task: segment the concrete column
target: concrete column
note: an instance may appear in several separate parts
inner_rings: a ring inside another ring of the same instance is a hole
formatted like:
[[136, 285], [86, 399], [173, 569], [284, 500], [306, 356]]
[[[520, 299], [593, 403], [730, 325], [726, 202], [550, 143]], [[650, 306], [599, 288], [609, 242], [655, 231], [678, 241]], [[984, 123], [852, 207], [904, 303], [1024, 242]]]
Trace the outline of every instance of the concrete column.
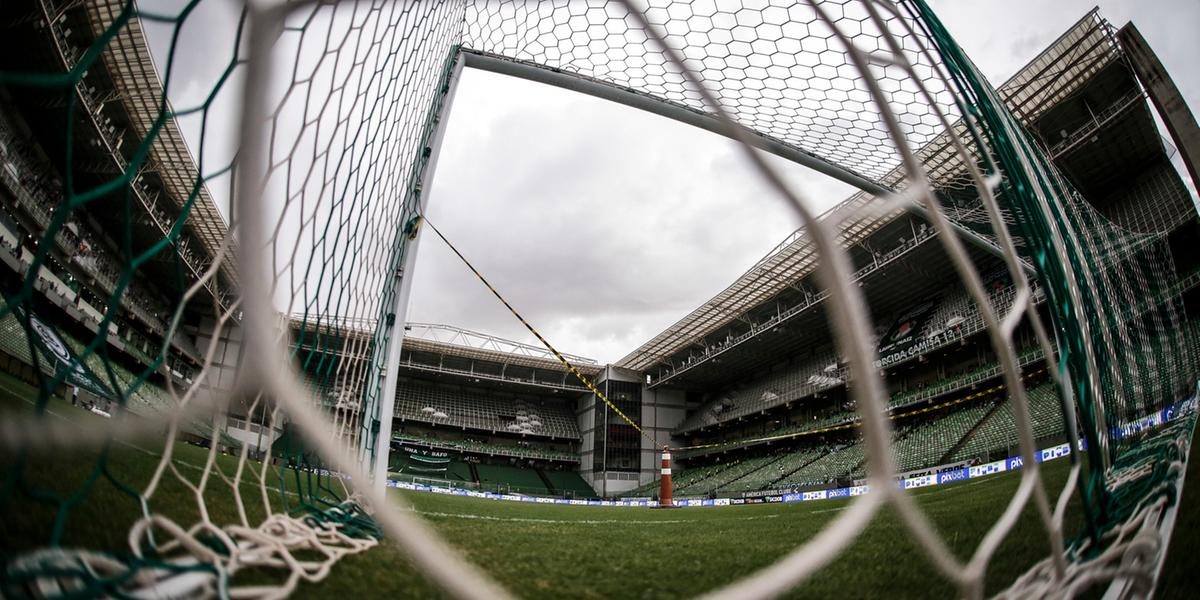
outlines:
[[1128, 23], [1118, 31], [1117, 37], [1133, 68], [1166, 126], [1175, 145], [1178, 149], [1195, 186], [1200, 190], [1200, 127], [1175, 83], [1169, 76], [1161, 62], [1133, 23]]

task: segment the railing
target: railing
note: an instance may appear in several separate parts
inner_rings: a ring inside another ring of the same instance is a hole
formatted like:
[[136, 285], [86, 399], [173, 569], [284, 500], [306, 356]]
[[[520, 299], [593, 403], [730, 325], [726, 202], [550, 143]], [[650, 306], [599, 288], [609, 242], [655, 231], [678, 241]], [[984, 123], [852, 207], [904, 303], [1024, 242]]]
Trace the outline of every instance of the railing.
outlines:
[[[129, 162], [119, 150], [122, 141], [117, 138], [115, 127], [99, 122], [104, 102], [94, 96], [94, 90], [85, 83], [81, 82], [75, 86], [76, 97], [80, 100], [82, 110], [78, 112], [87, 116], [106, 153], [114, 162], [122, 173], [128, 172]], [[68, 72], [76, 69], [82, 52], [70, 43], [62, 29], [62, 21], [49, 18], [54, 12], [46, 1], [42, 0], [41, 5], [60, 59]], [[146, 214], [164, 239], [168, 237], [174, 223], [166, 212], [156, 206], [155, 198], [140, 180], [140, 176], [130, 182], [129, 187], [141, 204]], [[185, 239], [176, 239], [175, 243], [178, 250], [177, 254], [187, 267], [194, 281], [201, 279], [209, 260], [198, 260]], [[208, 279], [203, 286], [219, 301], [226, 301], [225, 295], [218, 293], [213, 279]]]
[[[861, 419], [859, 413], [847, 411], [822, 418], [813, 422], [783, 428], [748, 439], [743, 442], [735, 441], [727, 443], [720, 443], [717, 447], [700, 449], [695, 452], [680, 451], [680, 458], [700, 456], [716, 452], [735, 449], [817, 433], [848, 428]], [[900, 398], [893, 397], [888, 404], [889, 413], [962, 389], [998, 376], [1004, 372], [998, 363], [988, 368], [970, 373], [953, 379], [944, 380], [936, 384]], [[1018, 358], [1019, 365], [1023, 367], [1034, 364], [1045, 356], [1039, 347], [1023, 352]]]
[[[669, 382], [673, 378], [686, 372], [726, 352], [766, 331], [823, 302], [828, 296], [827, 292], [806, 295], [803, 301], [783, 310], [761, 323], [752, 323], [749, 330], [737, 336], [728, 337], [725, 341], [712, 345], [706, 345], [702, 352], [687, 359], [667, 370], [665, 374], [661, 371], [658, 378], [651, 382], [650, 388]], [[882, 255], [875, 258], [872, 263], [861, 268], [852, 275], [851, 282], [857, 282], [891, 264], [925, 242], [936, 236], [936, 230], [929, 228]]]
[[589, 392], [587, 388], [581, 385], [574, 385], [566, 383], [558, 383], [550, 381], [541, 381], [534, 379], [524, 379], [510, 376], [489, 374], [465, 369], [458, 369], [436, 365], [431, 365], [415, 362], [410, 357], [399, 363], [402, 367], [433, 372], [461, 375], [480, 379], [525, 385], [576, 392]]
[[437, 449], [452, 450], [462, 452], [495, 456], [504, 456], [520, 458], [530, 458], [555, 461], [580, 462], [579, 455], [571, 453], [533, 448], [507, 446], [496, 444], [488, 444], [468, 442], [460, 442], [456, 440], [439, 440], [400, 434], [393, 437], [394, 441]]

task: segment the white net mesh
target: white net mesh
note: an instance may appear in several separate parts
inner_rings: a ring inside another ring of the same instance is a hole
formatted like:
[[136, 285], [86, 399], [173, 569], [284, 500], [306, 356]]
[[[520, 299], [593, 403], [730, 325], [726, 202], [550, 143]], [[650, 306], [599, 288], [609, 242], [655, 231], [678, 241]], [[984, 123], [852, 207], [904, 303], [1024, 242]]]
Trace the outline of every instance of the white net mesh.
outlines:
[[[457, 75], [466, 63], [589, 91], [712, 129], [740, 141], [761, 176], [798, 211], [815, 252], [834, 333], [863, 425], [871, 492], [857, 499], [816, 536], [764, 570], [712, 593], [718, 597], [756, 598], [781, 594], [836, 558], [886, 505], [894, 509], [940, 573], [969, 598], [983, 595], [985, 569], [1023, 510], [1032, 505], [1051, 549], [1050, 556], [1008, 591], [1012, 596], [1053, 595], [1124, 577], [1145, 593], [1163, 557], [1163, 538], [1193, 422], [1190, 417], [1151, 436], [1114, 437], [1110, 431], [1174, 401], [1195, 379], [1165, 246], [1156, 235], [1128, 233], [1098, 215], [1072, 191], [921, 2], [650, 2], [347, 2], [249, 6], [238, 15], [204, 1], [164, 7], [94, 0], [80, 7], [40, 0], [35, 16], [54, 51], [47, 72], [2, 71], [0, 82], [15, 90], [54, 89], [67, 99], [63, 122], [92, 128], [55, 144], [111, 165], [35, 182], [42, 249], [18, 256], [23, 280], [6, 293], [5, 317], [18, 319], [37, 384], [32, 409], [4, 422], [5, 502], [33, 505], [27, 539], [12, 540], [3, 583], [6, 596], [134, 593], [273, 597], [325, 576], [341, 556], [373, 547], [381, 535], [395, 541], [446, 591], [465, 598], [507, 595], [383, 493], [399, 338], [423, 204]], [[1025, 470], [1007, 508], [967, 561], [956, 557], [909, 495], [896, 487], [886, 396], [866, 305], [843, 244], [865, 221], [893, 214], [900, 208], [925, 214], [974, 302], [1004, 375]], [[1014, 334], [1019, 324], [1033, 329], [1063, 394], [1070, 443], [1087, 437], [1089, 461], [1077, 459], [1062, 491], [1043, 487]], [[34, 333], [44, 300], [51, 246], [95, 248], [70, 266], [88, 273], [94, 326], [57, 365], [43, 360]], [[862, 187], [866, 196], [820, 221], [762, 157], [764, 147]], [[125, 539], [89, 537], [66, 523], [101, 486], [137, 509]], [[175, 48], [192, 36], [211, 35], [215, 18], [229, 25], [228, 47], [199, 93], [175, 90], [191, 58]], [[964, 243], [982, 246], [1002, 259], [1015, 290], [994, 306]], [[55, 389], [87, 384], [100, 404], [116, 407], [114, 419], [64, 414]], [[1090, 511], [1088, 534], [1071, 544], [1062, 526], [1068, 498], [1078, 489]], [[77, 240], [85, 218], [120, 224], [122, 240]], [[1036, 309], [1030, 266], [1054, 308], [1054, 341]], [[110, 331], [146, 356], [139, 371], [107, 348]], [[120, 130], [105, 118], [104, 89], [121, 99], [127, 121]], [[37, 152], [23, 152], [19, 128], [6, 125], [4, 152], [37, 162]], [[161, 450], [132, 447], [145, 432], [166, 433]], [[141, 462], [147, 477], [127, 479], [113, 461]], [[268, 583], [247, 582], [238, 574], [264, 568], [277, 574]], [[143, 28], [163, 32], [153, 54]], [[149, 217], [102, 216], [120, 207]], [[175, 443], [189, 440], [208, 444], [202, 452]], [[179, 341], [186, 323], [199, 343]], [[224, 109], [242, 109], [236, 128]], [[62, 470], [64, 448], [78, 457]], [[228, 202], [228, 224], [216, 213]]]

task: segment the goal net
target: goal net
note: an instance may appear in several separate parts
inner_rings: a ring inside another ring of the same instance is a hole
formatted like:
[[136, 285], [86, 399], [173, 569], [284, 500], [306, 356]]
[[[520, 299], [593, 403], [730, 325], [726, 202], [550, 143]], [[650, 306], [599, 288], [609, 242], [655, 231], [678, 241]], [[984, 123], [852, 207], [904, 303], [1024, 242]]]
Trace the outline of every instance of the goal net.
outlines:
[[[37, 0], [17, 17], [39, 60], [0, 71], [10, 113], [0, 115], [0, 179], [15, 192], [3, 221], [6, 230], [3, 258], [21, 277], [3, 289], [3, 347], [18, 391], [0, 426], [3, 510], [22, 514], [17, 535], [6, 536], [0, 584], [4, 596], [167, 595], [277, 596], [327, 576], [341, 558], [391, 539], [446, 592], [471, 598], [507, 595], [384, 493], [399, 346], [423, 212], [457, 80], [467, 67], [506, 73], [622, 102], [734, 138], [779, 198], [795, 208], [816, 251], [839, 355], [850, 365], [850, 391], [862, 416], [871, 491], [778, 563], [713, 593], [725, 597], [766, 597], [791, 589], [838, 555], [885, 506], [894, 509], [940, 573], [968, 596], [981, 596], [987, 564], [1027, 506], [1036, 513], [1052, 553], [1009, 588], [1012, 596], [1117, 583], [1135, 594], [1150, 590], [1163, 557], [1193, 425], [1196, 360], [1168, 247], [1161, 235], [1127, 231], [1096, 212], [1067, 182], [922, 0], [820, 2], [346, 1], [239, 4], [204, 0]], [[917, 212], [929, 221], [977, 308], [1002, 369], [1025, 469], [1007, 509], [967, 561], [955, 556], [907, 492], [896, 488], [886, 394], [864, 296], [855, 284], [846, 248], [901, 211]], [[1031, 327], [1052, 366], [1072, 447], [1072, 474], [1064, 489], [1048, 489], [1042, 482], [1013, 332]], [[820, 219], [762, 156], [774, 153], [856, 186], [863, 194]], [[1001, 259], [1016, 293], [992, 296], [966, 250], [971, 245]], [[1086, 516], [1082, 532], [1064, 528], [1066, 503], [1077, 495]], [[1165, 424], [1146, 420], [1169, 409], [1176, 418]]]

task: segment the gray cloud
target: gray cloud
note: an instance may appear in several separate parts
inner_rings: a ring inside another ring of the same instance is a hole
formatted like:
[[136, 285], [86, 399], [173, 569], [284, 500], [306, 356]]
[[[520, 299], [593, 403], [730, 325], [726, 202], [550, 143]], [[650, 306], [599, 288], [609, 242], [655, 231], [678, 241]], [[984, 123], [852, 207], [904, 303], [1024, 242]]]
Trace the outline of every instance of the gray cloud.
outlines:
[[[612, 362], [724, 288], [796, 226], [792, 213], [764, 189], [728, 140], [629, 109], [559, 90], [484, 73], [468, 72], [459, 90], [429, 209], [431, 217], [533, 324], [564, 350]], [[967, 51], [996, 83], [1011, 75], [1091, 8], [1092, 2], [964, 2], [934, 1], [935, 8]], [[530, 342], [532, 338], [433, 236], [424, 236], [418, 262], [410, 320], [445, 322]], [[1118, 26], [1133, 17], [1195, 106], [1200, 82], [1188, 65], [1197, 48], [1186, 24], [1198, 23], [1196, 4], [1180, 3], [1101, 2], [1102, 13]], [[781, 161], [775, 161], [817, 206], [825, 207], [849, 195], [848, 187]]]

